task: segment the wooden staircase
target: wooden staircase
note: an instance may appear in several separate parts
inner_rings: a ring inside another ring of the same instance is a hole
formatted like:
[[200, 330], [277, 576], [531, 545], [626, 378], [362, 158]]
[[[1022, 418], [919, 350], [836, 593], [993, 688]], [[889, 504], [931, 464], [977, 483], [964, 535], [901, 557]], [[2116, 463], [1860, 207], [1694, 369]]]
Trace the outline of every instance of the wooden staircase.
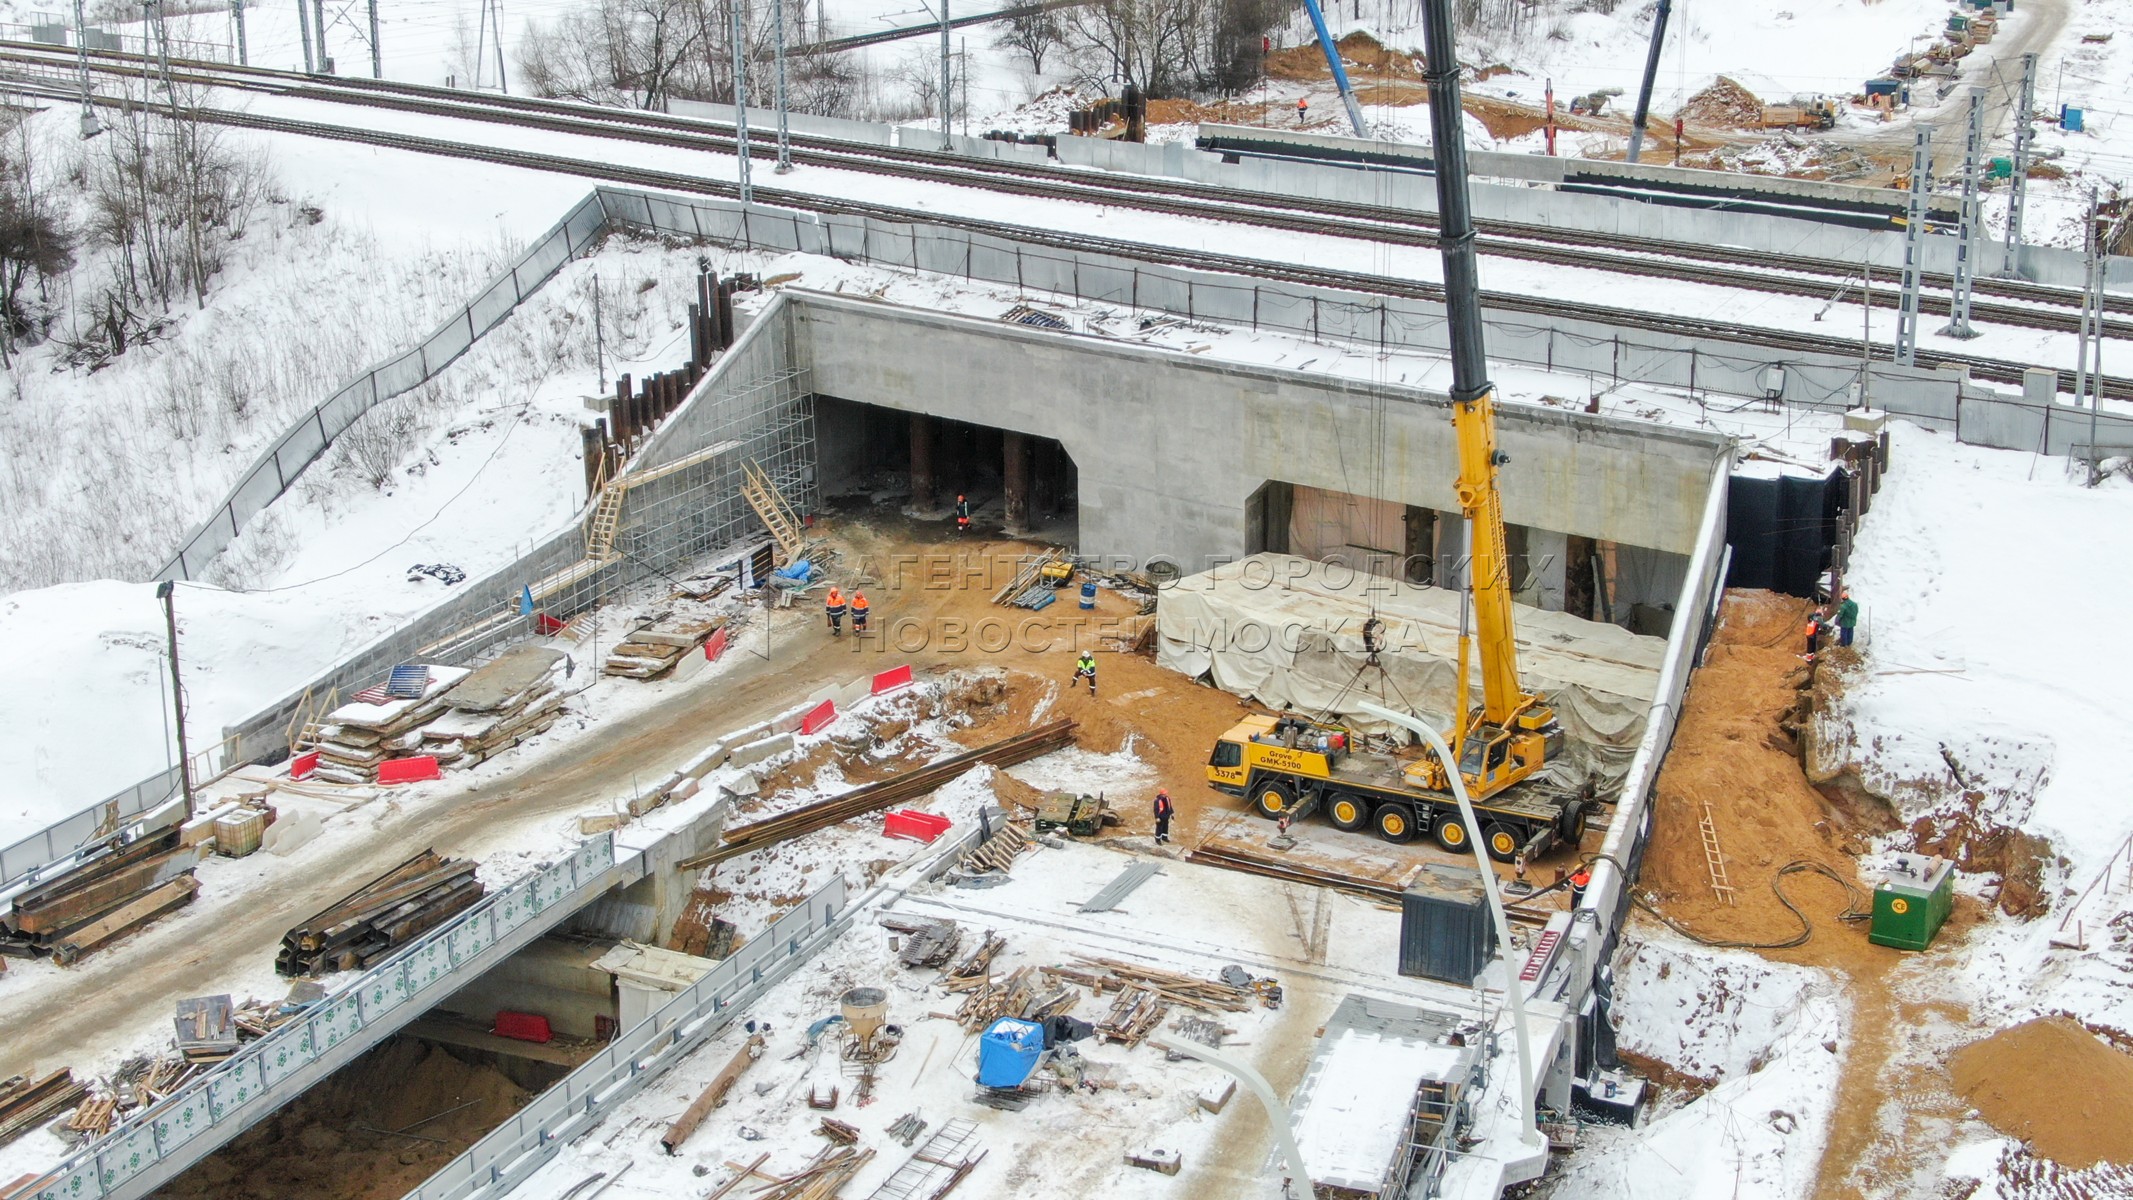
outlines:
[[796, 513], [780, 494], [757, 462], [751, 460], [743, 465], [742, 494], [778, 543], [787, 564], [804, 556], [805, 547], [801, 523]]
[[586, 529], [586, 558], [599, 564], [619, 558], [614, 546], [623, 504], [628, 491], [628, 484], [618, 481], [605, 487], [588, 521]]

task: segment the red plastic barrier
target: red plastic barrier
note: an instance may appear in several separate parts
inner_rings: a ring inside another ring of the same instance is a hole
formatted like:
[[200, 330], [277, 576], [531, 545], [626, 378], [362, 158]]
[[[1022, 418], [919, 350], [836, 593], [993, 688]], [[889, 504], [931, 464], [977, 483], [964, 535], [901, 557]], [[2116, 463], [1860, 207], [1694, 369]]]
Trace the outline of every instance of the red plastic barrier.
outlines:
[[911, 666], [907, 664], [878, 674], [874, 677], [871, 690], [872, 695], [879, 696], [898, 689], [909, 686], [913, 683], [913, 671]]
[[320, 753], [315, 750], [295, 757], [290, 761], [289, 776], [292, 781], [299, 781], [307, 778], [316, 771], [320, 763]]
[[936, 839], [953, 824], [949, 817], [906, 809], [888, 813], [885, 819], [884, 836], [903, 838], [929, 843]]
[[548, 1019], [543, 1015], [503, 1010], [497, 1013], [492, 1032], [498, 1036], [524, 1041], [546, 1044], [552, 1040], [552, 1031]]
[[726, 627], [720, 627], [704, 644], [704, 653], [707, 661], [716, 661], [726, 649], [728, 644], [728, 633]]
[[536, 612], [535, 617], [535, 626], [537, 633], [543, 636], [551, 636], [560, 632], [566, 627], [566, 622], [551, 616], [543, 612]]
[[824, 700], [802, 718], [799, 732], [805, 735], [813, 735], [834, 721], [837, 716], [834, 700]]
[[377, 766], [377, 782], [381, 784], [397, 784], [440, 779], [441, 772], [438, 761], [433, 755], [384, 760]]

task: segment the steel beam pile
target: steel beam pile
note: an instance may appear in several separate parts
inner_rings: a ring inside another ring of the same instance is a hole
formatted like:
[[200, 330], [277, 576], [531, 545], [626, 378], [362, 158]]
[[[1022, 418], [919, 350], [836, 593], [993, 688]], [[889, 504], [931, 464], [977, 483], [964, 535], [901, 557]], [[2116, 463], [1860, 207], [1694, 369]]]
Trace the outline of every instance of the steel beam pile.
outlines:
[[1010, 766], [1071, 745], [1076, 725], [1071, 719], [1061, 719], [1017, 735], [790, 812], [728, 830], [719, 849], [680, 864], [683, 869], [695, 869], [929, 794], [977, 765]]
[[50, 953], [63, 965], [72, 963], [82, 954], [190, 901], [198, 888], [192, 873], [201, 853], [197, 847], [177, 847], [177, 832], [142, 840], [16, 895], [6, 912], [0, 912], [0, 953], [27, 954]]
[[474, 862], [442, 858], [427, 849], [287, 932], [276, 958], [276, 971], [283, 976], [304, 976], [362, 967], [472, 906], [485, 893], [484, 885], [474, 877]]

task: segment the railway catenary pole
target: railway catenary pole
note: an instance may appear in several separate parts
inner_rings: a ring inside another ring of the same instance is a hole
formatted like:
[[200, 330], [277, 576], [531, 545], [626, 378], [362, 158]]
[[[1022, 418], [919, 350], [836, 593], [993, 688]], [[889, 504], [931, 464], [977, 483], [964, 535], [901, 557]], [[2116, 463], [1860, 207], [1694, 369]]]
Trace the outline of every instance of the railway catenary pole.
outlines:
[[784, 9], [788, 0], [772, 0], [774, 34], [775, 38], [777, 139], [777, 161], [774, 170], [776, 174], [788, 174], [792, 169], [789, 138], [789, 123]]
[[729, 6], [736, 144], [738, 159], [739, 200], [744, 207], [753, 201], [747, 107], [745, 35], [745, 19], [742, 0], [727, 0]]
[[1977, 259], [1981, 241], [1979, 193], [1984, 135], [1985, 88], [1974, 86], [1970, 89], [1967, 134], [1964, 162], [1956, 259], [1951, 288], [1950, 321], [1939, 332], [1944, 336], [1967, 339], [1979, 336], [1970, 321], [1972, 292]]
[[178, 630], [174, 609], [174, 582], [166, 579], [159, 583], [156, 592], [166, 616], [168, 666], [170, 671], [181, 785], [185, 806], [185, 817], [189, 820], [195, 815], [194, 791], [185, 733], [185, 707], [178, 653]]
[[248, 52], [244, 11], [246, 0], [231, 0], [230, 5], [234, 25], [235, 49], [239, 66], [248, 66]]
[[94, 110], [93, 91], [87, 45], [84, 0], [74, 0], [74, 11], [80, 82], [81, 113], [80, 118], [80, 136], [84, 139], [92, 138], [102, 130]]
[[382, 79], [382, 57], [380, 41], [380, 29], [378, 0], [368, 0], [368, 21], [371, 58], [374, 78]]
[[2018, 96], [2009, 197], [2008, 226], [2001, 271], [2001, 276], [2019, 278], [2026, 185], [2033, 142], [2035, 77], [2038, 57], [2034, 52], [2023, 54], [2023, 78]]
[[1931, 127], [1921, 123], [1915, 130], [1907, 208], [1901, 290], [1894, 356], [1896, 364], [1908, 367], [1916, 364], [1923, 243], [1927, 194], [1930, 187], [1931, 158], [1930, 153]]
[[1651, 98], [1661, 58], [1664, 38], [1669, 19], [1672, 0], [1658, 0], [1655, 21], [1635, 112], [1626, 158], [1632, 164], [1638, 163], [1647, 128]]
[[317, 40], [316, 57], [319, 73], [332, 74], [331, 61], [328, 53], [326, 21], [323, 5], [325, 0], [312, 0], [313, 8], [313, 31]]
[[939, 6], [940, 28], [940, 91], [942, 151], [953, 150], [953, 141], [951, 127], [951, 29], [949, 0], [934, 0]]
[[296, 0], [304, 58], [304, 69], [306, 74], [316, 73], [317, 69], [313, 59], [313, 44], [310, 24], [309, 5], [306, 0]]

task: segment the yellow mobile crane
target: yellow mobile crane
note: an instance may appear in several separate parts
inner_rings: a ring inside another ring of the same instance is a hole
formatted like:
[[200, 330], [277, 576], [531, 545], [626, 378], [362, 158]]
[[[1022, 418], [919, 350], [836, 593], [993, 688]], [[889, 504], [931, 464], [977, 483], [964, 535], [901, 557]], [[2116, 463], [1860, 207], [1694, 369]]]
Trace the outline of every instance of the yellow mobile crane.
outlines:
[[[1575, 844], [1583, 829], [1584, 799], [1532, 779], [1560, 754], [1562, 733], [1551, 707], [1520, 684], [1508, 560], [1497, 472], [1506, 459], [1497, 447], [1493, 387], [1487, 377], [1455, 55], [1436, 53], [1435, 46], [1451, 46], [1446, 5], [1428, 5], [1430, 23], [1447, 22], [1429, 57], [1428, 85], [1440, 213], [1440, 241], [1454, 376], [1451, 398], [1460, 469], [1455, 492], [1471, 533], [1469, 582], [1481, 673], [1483, 703], [1472, 708], [1468, 683], [1469, 636], [1461, 623], [1455, 721], [1447, 734], [1491, 856], [1503, 861], [1544, 852], [1558, 837]], [[1322, 807], [1334, 825], [1348, 830], [1371, 825], [1387, 840], [1402, 843], [1427, 830], [1448, 850], [1464, 850], [1474, 833], [1462, 821], [1443, 765], [1433, 756], [1380, 755], [1357, 750], [1347, 728], [1293, 714], [1249, 716], [1218, 739], [1207, 773], [1212, 786], [1247, 798], [1261, 815], [1300, 817]]]

